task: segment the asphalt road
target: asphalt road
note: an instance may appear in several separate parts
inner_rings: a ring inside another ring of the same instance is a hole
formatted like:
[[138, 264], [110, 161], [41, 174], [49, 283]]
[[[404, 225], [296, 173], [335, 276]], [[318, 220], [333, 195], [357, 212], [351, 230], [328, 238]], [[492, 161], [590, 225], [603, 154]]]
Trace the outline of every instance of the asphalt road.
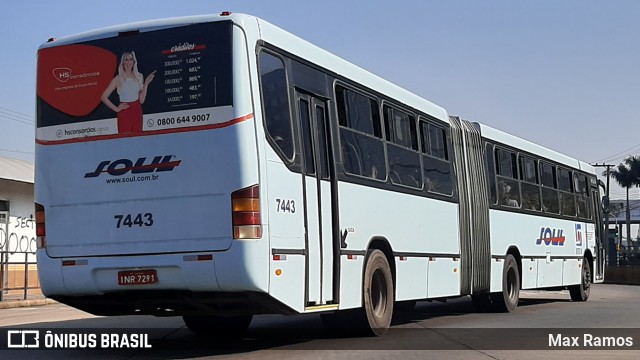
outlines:
[[[371, 338], [348, 334], [335, 334], [324, 329], [318, 315], [284, 316], [255, 316], [245, 339], [232, 340], [196, 335], [190, 332], [179, 317], [159, 318], [146, 316], [96, 317], [59, 304], [37, 307], [0, 310], [0, 336], [6, 337], [7, 331], [40, 330], [40, 341], [44, 341], [44, 334], [47, 330], [63, 339], [62, 334], [76, 333], [95, 334], [99, 348], [102, 333], [125, 331], [132, 334], [140, 334], [141, 346], [147, 343], [153, 348], [125, 349], [58, 350], [34, 350], [30, 349], [0, 350], [0, 358], [15, 359], [85, 358], [130, 359], [183, 359], [202, 358], [225, 359], [281, 359], [286, 358], [319, 359], [385, 359], [389, 358], [420, 359], [637, 359], [640, 355], [640, 287], [619, 285], [593, 285], [590, 300], [584, 303], [571, 302], [567, 292], [522, 292], [518, 309], [512, 313], [477, 313], [468, 297], [445, 302], [419, 302], [414, 311], [396, 316], [388, 334], [380, 338]], [[598, 347], [597, 341], [609, 339], [612, 347]]]

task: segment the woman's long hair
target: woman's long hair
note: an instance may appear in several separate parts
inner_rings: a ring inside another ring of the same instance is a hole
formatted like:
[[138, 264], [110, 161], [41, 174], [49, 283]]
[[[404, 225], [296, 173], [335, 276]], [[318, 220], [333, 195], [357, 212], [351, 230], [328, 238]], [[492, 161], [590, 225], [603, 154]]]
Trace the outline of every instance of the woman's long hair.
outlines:
[[121, 78], [121, 82], [125, 79], [125, 75], [124, 62], [127, 56], [131, 55], [133, 59], [133, 63], [132, 72], [134, 76], [139, 82], [141, 87], [143, 84], [143, 77], [141, 73], [139, 73], [137, 63], [137, 59], [134, 51], [126, 51], [122, 53], [120, 64], [118, 68], [118, 74]]

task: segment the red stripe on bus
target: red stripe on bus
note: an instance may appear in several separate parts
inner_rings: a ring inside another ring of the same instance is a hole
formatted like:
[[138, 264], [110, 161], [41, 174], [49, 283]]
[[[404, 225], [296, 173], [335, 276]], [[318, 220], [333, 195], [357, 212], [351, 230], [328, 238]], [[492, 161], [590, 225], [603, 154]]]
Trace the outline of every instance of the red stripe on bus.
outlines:
[[541, 239], [545, 242], [553, 242], [564, 243], [566, 239], [566, 237], [550, 237], [552, 238], [547, 238]]
[[192, 127], [167, 129], [140, 133], [115, 134], [90, 137], [85, 137], [62, 140], [45, 141], [45, 140], [36, 139], [35, 143], [42, 145], [53, 145], [86, 142], [107, 140], [125, 138], [147, 136], [194, 131], [216, 129], [227, 127], [253, 118], [254, 114], [250, 114], [226, 122]]

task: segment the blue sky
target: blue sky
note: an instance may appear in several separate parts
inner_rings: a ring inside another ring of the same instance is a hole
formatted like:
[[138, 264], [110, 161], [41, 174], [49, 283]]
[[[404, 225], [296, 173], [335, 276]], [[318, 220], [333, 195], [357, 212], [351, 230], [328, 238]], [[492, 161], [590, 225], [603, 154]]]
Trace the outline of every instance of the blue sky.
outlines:
[[[190, 0], [181, 1], [151, 0], [105, 1], [69, 0], [63, 1], [4, 0], [0, 17], [0, 63], [3, 75], [0, 85], [0, 156], [33, 159], [34, 130], [32, 125], [35, 109], [35, 83], [36, 51], [49, 37], [59, 37], [111, 25], [135, 21], [186, 15], [216, 13], [225, 10], [256, 15], [446, 108], [449, 114], [484, 123], [585, 161], [618, 163], [626, 156], [640, 153], [640, 46], [637, 38], [640, 34], [640, 2], [631, 0], [602, 1], [588, 0], [548, 0], [528, 1], [484, 0], [334, 1], [238, 0], [234, 1]], [[613, 193], [623, 195], [622, 189]]]

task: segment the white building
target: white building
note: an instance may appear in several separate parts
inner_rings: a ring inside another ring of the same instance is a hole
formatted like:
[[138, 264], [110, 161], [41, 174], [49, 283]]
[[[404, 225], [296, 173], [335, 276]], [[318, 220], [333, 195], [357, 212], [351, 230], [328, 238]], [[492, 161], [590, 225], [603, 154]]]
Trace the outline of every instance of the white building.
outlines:
[[[34, 215], [34, 166], [33, 162], [26, 161], [3, 157], [0, 157], [0, 277], [1, 281], [0, 286], [4, 291], [8, 288], [24, 287], [25, 281], [25, 268], [28, 268], [28, 283], [30, 287], [38, 285], [37, 270], [35, 263], [36, 237]], [[33, 263], [25, 267], [25, 262]]]

